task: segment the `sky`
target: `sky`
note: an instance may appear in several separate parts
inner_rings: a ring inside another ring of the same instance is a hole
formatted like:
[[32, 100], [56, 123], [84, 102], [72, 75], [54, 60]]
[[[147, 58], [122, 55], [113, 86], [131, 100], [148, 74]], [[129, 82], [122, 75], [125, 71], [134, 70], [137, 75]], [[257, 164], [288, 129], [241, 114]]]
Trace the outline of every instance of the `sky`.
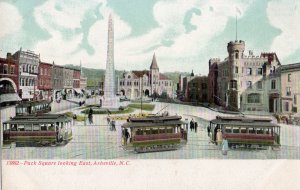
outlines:
[[276, 52], [282, 64], [300, 62], [300, 0], [173, 0], [71, 0], [0, 0], [0, 56], [5, 57], [7, 52], [14, 53], [22, 47], [22, 50], [31, 50], [40, 55], [42, 61], [61, 65], [68, 64], [79, 65], [81, 60], [83, 67], [99, 69], [105, 69], [106, 62], [108, 16], [112, 13], [114, 20], [114, 48], [115, 70], [138, 70], [149, 69], [154, 52], [161, 72], [178, 71], [189, 72], [193, 69], [196, 74], [208, 75], [208, 62], [210, 58], [218, 58], [222, 60], [227, 57], [227, 43], [236, 39], [236, 17], [237, 19], [237, 40], [244, 40], [246, 44], [246, 55], [249, 50], [253, 50], [255, 55], [260, 55], [261, 52]]

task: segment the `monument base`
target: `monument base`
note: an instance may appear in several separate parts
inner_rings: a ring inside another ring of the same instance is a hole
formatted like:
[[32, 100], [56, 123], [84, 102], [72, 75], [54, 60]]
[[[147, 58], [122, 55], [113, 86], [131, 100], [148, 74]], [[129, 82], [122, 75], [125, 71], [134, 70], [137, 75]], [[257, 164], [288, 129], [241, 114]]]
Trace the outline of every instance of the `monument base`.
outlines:
[[104, 97], [103, 100], [101, 109], [102, 108], [111, 108], [118, 109], [120, 106], [120, 101], [119, 97], [113, 96], [115, 97]]

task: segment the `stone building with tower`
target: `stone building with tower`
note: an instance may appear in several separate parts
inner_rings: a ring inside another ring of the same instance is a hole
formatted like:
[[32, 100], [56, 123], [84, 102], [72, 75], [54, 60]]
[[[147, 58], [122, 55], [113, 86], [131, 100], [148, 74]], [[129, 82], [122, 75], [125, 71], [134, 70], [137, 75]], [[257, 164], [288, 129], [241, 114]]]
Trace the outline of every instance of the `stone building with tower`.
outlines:
[[164, 75], [159, 72], [159, 68], [157, 63], [155, 54], [154, 53], [150, 68], [150, 70], [124, 72], [122, 78], [118, 80], [118, 89], [120, 90], [120, 94], [132, 99], [138, 98], [142, 96], [151, 96], [155, 94], [160, 95], [164, 93], [168, 95], [170, 97], [172, 97], [173, 91], [173, 82]]
[[254, 55], [252, 50], [247, 56], [245, 52], [245, 42], [241, 40], [232, 41], [227, 44], [227, 48], [228, 56], [222, 62], [219, 58], [209, 59], [209, 90], [210, 102], [213, 102], [223, 106], [229, 110], [238, 111], [236, 110], [245, 111], [259, 111], [280, 112], [280, 62], [276, 54], [277, 53], [262, 53], [258, 56]]

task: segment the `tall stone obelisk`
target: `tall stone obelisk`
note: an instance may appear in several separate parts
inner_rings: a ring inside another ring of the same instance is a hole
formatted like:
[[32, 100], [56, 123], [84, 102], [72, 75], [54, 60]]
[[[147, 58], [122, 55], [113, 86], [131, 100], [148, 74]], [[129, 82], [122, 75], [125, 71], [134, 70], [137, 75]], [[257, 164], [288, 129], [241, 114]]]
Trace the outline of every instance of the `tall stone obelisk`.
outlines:
[[113, 19], [111, 14], [109, 15], [108, 28], [108, 35], [107, 54], [107, 58], [105, 75], [104, 88], [104, 94], [102, 107], [107, 108], [119, 108], [119, 98], [116, 97], [116, 87], [115, 78], [114, 59], [114, 32]]

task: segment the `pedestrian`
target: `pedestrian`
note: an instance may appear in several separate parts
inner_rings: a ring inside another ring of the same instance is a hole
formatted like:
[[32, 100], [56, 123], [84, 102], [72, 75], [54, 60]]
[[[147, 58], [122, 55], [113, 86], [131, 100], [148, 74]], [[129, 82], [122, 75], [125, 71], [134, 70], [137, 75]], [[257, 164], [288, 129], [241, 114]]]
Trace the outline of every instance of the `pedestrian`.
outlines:
[[130, 138], [130, 133], [129, 135], [128, 129], [125, 129], [125, 145], [127, 145], [128, 138]]
[[198, 124], [199, 123], [195, 122], [195, 127], [194, 125], [195, 129], [195, 133], [197, 133], [197, 130]]
[[221, 129], [218, 129], [217, 136], [217, 143], [220, 148], [221, 146], [223, 138], [222, 140], [222, 134]]
[[223, 155], [227, 155], [228, 149], [228, 142], [226, 138], [224, 137], [223, 141], [222, 142], [222, 153]]
[[107, 124], [109, 125], [111, 120], [110, 117], [110, 115], [108, 113], [107, 120]]
[[89, 122], [91, 124], [93, 124], [93, 110], [91, 107], [88, 114]]
[[114, 118], [111, 123], [112, 129], [112, 130], [116, 131], [115, 122]]
[[207, 131], [209, 138], [210, 136], [210, 131], [211, 129], [209, 124], [207, 127]]
[[190, 126], [191, 132], [194, 128], [194, 122], [193, 118], [190, 122]]

